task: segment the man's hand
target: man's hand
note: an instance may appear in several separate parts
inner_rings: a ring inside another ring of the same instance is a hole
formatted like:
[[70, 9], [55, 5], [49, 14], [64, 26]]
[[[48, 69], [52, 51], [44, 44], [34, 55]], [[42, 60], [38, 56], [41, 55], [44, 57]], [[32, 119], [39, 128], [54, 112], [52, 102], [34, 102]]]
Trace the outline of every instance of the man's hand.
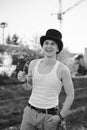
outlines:
[[46, 121], [50, 122], [52, 121], [53, 122], [59, 122], [60, 120], [59, 116], [57, 115], [55, 115], [53, 116]]
[[18, 80], [22, 82], [25, 82], [26, 76], [24, 71], [19, 71], [18, 75], [17, 76]]

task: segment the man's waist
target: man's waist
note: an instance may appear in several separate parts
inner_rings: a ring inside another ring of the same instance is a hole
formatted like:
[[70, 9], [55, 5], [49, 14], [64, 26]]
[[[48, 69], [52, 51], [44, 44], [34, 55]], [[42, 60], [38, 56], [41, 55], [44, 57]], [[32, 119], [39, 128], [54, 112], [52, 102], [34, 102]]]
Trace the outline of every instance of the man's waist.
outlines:
[[55, 115], [59, 113], [59, 110], [60, 112], [58, 105], [57, 107], [53, 107], [48, 109], [39, 108], [34, 106], [32, 106], [29, 102], [28, 105], [30, 108], [35, 110], [40, 113], [43, 113]]
[[47, 108], [45, 109], [50, 108], [51, 108], [55, 106], [58, 106], [59, 102], [58, 96], [53, 96], [49, 97], [51, 96], [47, 96], [45, 95], [44, 97], [42, 93], [42, 95], [38, 94], [39, 95], [35, 94], [37, 95], [33, 94], [32, 94], [29, 99], [29, 103], [33, 105], [33, 106], [37, 106], [39, 108]]

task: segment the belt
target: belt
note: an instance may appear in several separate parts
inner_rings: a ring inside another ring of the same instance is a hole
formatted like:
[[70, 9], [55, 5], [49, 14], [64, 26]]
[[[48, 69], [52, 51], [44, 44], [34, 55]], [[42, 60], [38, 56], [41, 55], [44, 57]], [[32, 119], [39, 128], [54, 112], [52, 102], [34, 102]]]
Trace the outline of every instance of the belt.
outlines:
[[39, 112], [39, 113], [43, 113], [55, 115], [58, 113], [58, 108], [56, 107], [48, 109], [43, 109], [35, 107], [28, 103], [28, 105], [30, 108], [35, 110]]

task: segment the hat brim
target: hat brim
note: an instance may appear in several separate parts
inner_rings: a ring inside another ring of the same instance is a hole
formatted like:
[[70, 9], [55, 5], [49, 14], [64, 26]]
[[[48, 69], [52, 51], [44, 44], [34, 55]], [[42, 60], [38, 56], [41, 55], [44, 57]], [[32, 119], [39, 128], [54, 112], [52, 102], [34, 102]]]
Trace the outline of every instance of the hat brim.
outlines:
[[54, 37], [47, 36], [43, 36], [40, 38], [40, 42], [41, 46], [43, 46], [43, 42], [46, 40], [52, 40], [56, 42], [59, 50], [57, 54], [61, 52], [63, 48], [63, 42], [59, 39], [54, 38]]

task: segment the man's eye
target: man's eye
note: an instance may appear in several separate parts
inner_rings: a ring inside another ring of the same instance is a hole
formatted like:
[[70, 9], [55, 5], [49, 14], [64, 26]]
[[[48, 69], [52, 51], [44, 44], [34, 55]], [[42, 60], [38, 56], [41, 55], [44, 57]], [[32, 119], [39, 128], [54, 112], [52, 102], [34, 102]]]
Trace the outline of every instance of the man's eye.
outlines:
[[46, 42], [45, 41], [45, 45], [48, 45], [50, 43]]
[[55, 45], [55, 43], [51, 43], [51, 45]]

